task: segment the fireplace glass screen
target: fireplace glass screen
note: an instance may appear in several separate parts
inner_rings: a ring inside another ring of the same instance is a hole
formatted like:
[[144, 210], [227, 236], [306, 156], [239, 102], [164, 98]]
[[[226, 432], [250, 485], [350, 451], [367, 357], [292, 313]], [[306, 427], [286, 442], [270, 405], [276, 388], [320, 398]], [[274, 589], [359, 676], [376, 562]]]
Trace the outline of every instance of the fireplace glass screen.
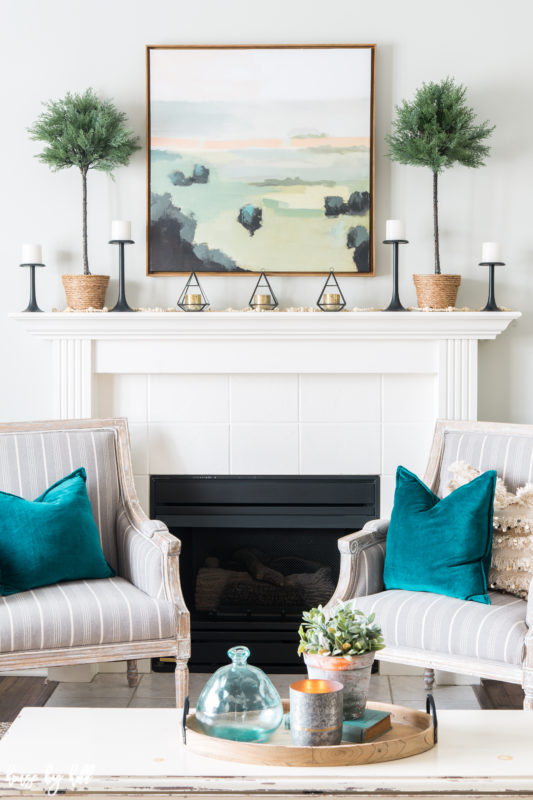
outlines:
[[191, 613], [192, 645], [191, 670], [210, 670], [226, 662], [226, 650], [237, 643], [247, 645], [252, 651], [252, 660], [268, 666], [271, 671], [294, 669], [300, 664], [297, 654], [297, 630], [303, 610], [329, 601], [336, 587], [339, 571], [338, 538], [362, 527], [365, 522], [379, 515], [378, 498], [379, 478], [371, 476], [151, 476], [151, 517], [163, 520], [181, 541], [180, 578], [186, 603]]

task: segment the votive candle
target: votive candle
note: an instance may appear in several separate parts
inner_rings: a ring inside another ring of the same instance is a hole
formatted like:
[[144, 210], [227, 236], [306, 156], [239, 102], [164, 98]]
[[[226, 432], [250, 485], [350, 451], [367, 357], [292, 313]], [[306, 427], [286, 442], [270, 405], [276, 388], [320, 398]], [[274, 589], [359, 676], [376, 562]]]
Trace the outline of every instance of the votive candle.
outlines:
[[271, 295], [269, 294], [256, 294], [254, 297], [254, 304], [257, 305], [270, 305], [271, 303]]
[[337, 307], [340, 305], [340, 293], [325, 293], [322, 300], [323, 304], [328, 306]]

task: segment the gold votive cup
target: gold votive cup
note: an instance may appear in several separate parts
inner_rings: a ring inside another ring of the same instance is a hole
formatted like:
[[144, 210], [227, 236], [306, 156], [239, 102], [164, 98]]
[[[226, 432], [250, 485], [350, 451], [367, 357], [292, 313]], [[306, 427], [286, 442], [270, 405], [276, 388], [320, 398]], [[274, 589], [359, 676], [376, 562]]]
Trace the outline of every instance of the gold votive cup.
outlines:
[[202, 307], [202, 294], [192, 293], [190, 294], [186, 294], [183, 304], [187, 307], [192, 310], [196, 310]]
[[340, 293], [324, 293], [322, 300], [322, 304], [327, 306], [333, 309], [339, 308], [341, 306], [340, 297]]
[[258, 307], [265, 306], [269, 307], [272, 303], [271, 294], [256, 294], [253, 299], [253, 303], [255, 307], [260, 306]]

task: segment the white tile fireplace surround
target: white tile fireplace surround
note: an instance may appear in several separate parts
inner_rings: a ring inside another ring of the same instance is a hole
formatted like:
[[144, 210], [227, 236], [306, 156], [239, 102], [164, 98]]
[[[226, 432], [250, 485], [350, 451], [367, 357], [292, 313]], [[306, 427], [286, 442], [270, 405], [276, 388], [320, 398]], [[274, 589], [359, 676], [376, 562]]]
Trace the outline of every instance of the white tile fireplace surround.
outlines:
[[52, 341], [55, 352], [55, 409], [57, 418], [126, 416], [130, 423], [134, 466], [140, 499], [148, 512], [148, 480], [150, 474], [377, 474], [382, 476], [382, 515], [389, 514], [396, 466], [401, 463], [419, 474], [425, 469], [435, 418], [475, 419], [477, 414], [477, 341], [494, 338], [521, 314], [517, 312], [409, 313], [346, 312], [337, 314], [268, 312], [144, 313], [70, 313], [12, 314], [31, 333]]

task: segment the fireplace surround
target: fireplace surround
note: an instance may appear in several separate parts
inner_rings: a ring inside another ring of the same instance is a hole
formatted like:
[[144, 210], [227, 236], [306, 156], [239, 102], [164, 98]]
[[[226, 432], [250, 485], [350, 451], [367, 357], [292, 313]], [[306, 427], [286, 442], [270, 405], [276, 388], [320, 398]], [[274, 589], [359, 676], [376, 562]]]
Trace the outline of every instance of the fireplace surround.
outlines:
[[394, 472], [399, 462], [415, 472], [424, 471], [436, 418], [477, 419], [477, 369], [478, 341], [484, 348], [520, 316], [519, 312], [402, 313], [384, 312], [343, 312], [336, 314], [306, 312], [106, 313], [26, 313], [9, 315], [32, 334], [52, 342], [54, 357], [55, 416], [60, 419], [127, 416], [131, 435], [136, 487], [142, 504], [148, 511], [150, 474], [380, 474], [381, 514], [389, 514], [394, 490]]
[[380, 475], [380, 515], [387, 517], [392, 506], [395, 468], [400, 463], [421, 475], [427, 460], [436, 418], [474, 420], [477, 416], [478, 348], [491, 348], [491, 342], [520, 317], [520, 312], [402, 312], [343, 312], [336, 314], [306, 312], [104, 313], [11, 313], [12, 324], [20, 324], [28, 333], [49, 342], [55, 361], [50, 383], [54, 388], [53, 416], [59, 419], [127, 417], [129, 423], [135, 484], [142, 507], [150, 511], [150, 475]]
[[192, 657], [190, 663], [191, 671], [211, 671], [227, 661], [226, 652], [234, 644], [245, 644], [250, 647], [255, 661], [268, 666], [269, 671], [293, 671], [301, 664], [297, 654], [297, 630], [303, 610], [329, 600], [337, 584], [339, 568], [338, 537], [359, 529], [369, 520], [379, 516], [379, 476], [319, 475], [239, 476], [217, 475], [206, 476], [152, 475], [150, 481], [150, 510], [152, 518], [163, 520], [182, 543], [180, 578], [186, 604], [191, 614]]

